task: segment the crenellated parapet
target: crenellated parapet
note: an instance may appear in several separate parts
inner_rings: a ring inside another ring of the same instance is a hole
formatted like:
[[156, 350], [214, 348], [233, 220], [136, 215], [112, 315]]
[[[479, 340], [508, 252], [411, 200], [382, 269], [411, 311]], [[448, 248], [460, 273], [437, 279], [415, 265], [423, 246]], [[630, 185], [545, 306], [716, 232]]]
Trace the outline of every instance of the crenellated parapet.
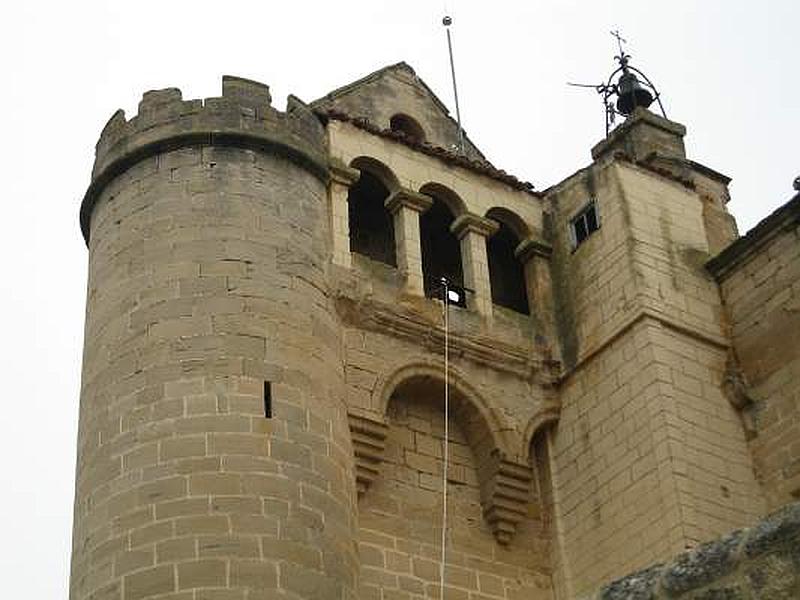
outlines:
[[134, 163], [158, 154], [190, 146], [227, 146], [251, 149], [281, 155], [301, 165], [325, 182], [328, 176], [324, 127], [307, 105], [293, 95], [288, 97], [286, 112], [272, 108], [269, 87], [261, 83], [231, 76], [222, 76], [222, 97], [191, 100], [183, 100], [180, 89], [170, 88], [146, 92], [139, 104], [137, 115], [127, 120], [124, 111], [118, 109], [104, 127], [97, 145], [91, 183], [83, 199], [80, 214], [81, 229], [87, 243], [92, 210], [104, 186]]

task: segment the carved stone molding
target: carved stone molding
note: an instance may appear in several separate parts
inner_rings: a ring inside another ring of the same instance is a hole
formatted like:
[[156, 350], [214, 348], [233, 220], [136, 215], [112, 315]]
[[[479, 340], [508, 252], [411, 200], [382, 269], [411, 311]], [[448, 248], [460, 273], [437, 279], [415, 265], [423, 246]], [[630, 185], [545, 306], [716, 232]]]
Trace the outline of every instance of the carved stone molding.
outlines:
[[373, 482], [377, 479], [383, 459], [388, 428], [386, 423], [379, 419], [349, 413], [348, 417], [355, 458], [356, 476], [356, 485], [358, 497], [362, 497]]
[[393, 214], [398, 211], [401, 207], [405, 207], [420, 213], [427, 211], [433, 204], [432, 198], [426, 195], [407, 188], [400, 188], [390, 195], [385, 201], [385, 206], [389, 212]]
[[[443, 347], [444, 333], [440, 324], [427, 318], [421, 313], [395, 305], [390, 306], [367, 299], [356, 299], [348, 295], [344, 289], [336, 298], [337, 309], [346, 324], [411, 341], [429, 351], [440, 354]], [[449, 339], [451, 347], [451, 356], [465, 359], [545, 385], [553, 385], [557, 379], [557, 373], [552, 373], [552, 365], [534, 348], [506, 343], [500, 339], [477, 335], [451, 333]]]
[[347, 187], [349, 187], [359, 179], [361, 174], [359, 170], [345, 164], [340, 160], [335, 158], [330, 160], [329, 165], [329, 169], [331, 181]]
[[499, 229], [499, 225], [496, 221], [471, 213], [467, 213], [461, 215], [454, 220], [450, 227], [451, 232], [460, 240], [469, 232], [473, 232], [484, 237], [488, 238], [495, 234]]
[[483, 513], [498, 543], [505, 545], [509, 544], [516, 531], [516, 525], [527, 517], [531, 491], [532, 473], [529, 465], [510, 460], [499, 450], [494, 450], [489, 456], [482, 469], [481, 484]]
[[524, 264], [536, 256], [549, 260], [552, 254], [552, 246], [546, 242], [536, 237], [532, 236], [521, 241], [516, 248], [514, 252], [515, 256]]

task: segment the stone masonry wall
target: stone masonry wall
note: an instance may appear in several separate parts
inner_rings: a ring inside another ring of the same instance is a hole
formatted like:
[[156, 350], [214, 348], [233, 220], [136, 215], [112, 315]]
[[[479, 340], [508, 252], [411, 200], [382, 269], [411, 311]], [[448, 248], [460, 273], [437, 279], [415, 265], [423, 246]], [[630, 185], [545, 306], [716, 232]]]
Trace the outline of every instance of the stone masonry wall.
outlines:
[[[391, 326], [374, 331], [373, 311], [383, 315], [400, 312], [400, 306], [372, 304], [392, 291], [371, 278], [369, 282], [371, 302], [363, 299], [353, 325], [345, 331], [346, 380], [348, 404], [353, 412], [387, 424], [386, 439], [378, 476], [358, 502], [362, 600], [438, 598], [442, 492], [443, 391], [441, 341], [390, 333]], [[455, 407], [468, 403], [483, 403], [496, 417], [497, 427], [492, 433], [509, 439], [508, 452], [524, 455], [523, 430], [545, 401], [545, 393], [524, 376], [461, 356], [456, 341], [451, 356], [451, 404], [449, 491], [450, 530], [446, 598], [460, 599], [552, 599], [550, 533], [541, 519], [541, 502], [532, 484], [525, 504], [526, 516], [507, 545], [499, 544], [483, 513], [476, 442], [466, 436], [471, 420]], [[451, 335], [477, 340], [481, 321], [464, 309], [452, 308]], [[428, 328], [440, 324], [440, 303], [422, 298], [415, 302], [405, 299], [406, 316], [429, 320]], [[510, 334], [499, 339], [514, 339]]]
[[[441, 405], [441, 382], [433, 381], [398, 392], [389, 407], [386, 457], [380, 476], [359, 502], [359, 549], [362, 562], [360, 600], [380, 600], [386, 598], [401, 600], [439, 598], [442, 502], [442, 461], [443, 419]], [[528, 518], [518, 529], [511, 543], [504, 547], [497, 542], [483, 516], [476, 460], [458, 419], [450, 419], [448, 488], [449, 529], [445, 597], [452, 600], [491, 599], [547, 600], [553, 598], [550, 571], [550, 548], [546, 531], [533, 509], [536, 498], [531, 497]]]
[[701, 600], [721, 599], [730, 600], [791, 600], [800, 597], [800, 504], [794, 503], [771, 515], [751, 528], [735, 531], [717, 540], [700, 546], [669, 561], [629, 575], [606, 586], [594, 596], [595, 600], [657, 600], [664, 599]]
[[[322, 128], [313, 116], [274, 114], [263, 86], [227, 79], [223, 98], [183, 103], [177, 90], [145, 95], [139, 120], [115, 116], [113, 126], [119, 138], [105, 132], [84, 218], [89, 247], [89, 275], [80, 415], [70, 598], [76, 600], [315, 598], [353, 600], [358, 573], [353, 455], [345, 406], [339, 323], [328, 296], [328, 223], [324, 179], [286, 149], [274, 151], [279, 143], [292, 144], [287, 120], [299, 125], [309, 147], [324, 148]], [[159, 131], [170, 138], [168, 149], [160, 147]]]
[[[554, 280], [562, 349], [568, 371], [560, 390], [562, 414], [552, 433], [552, 474], [554, 507], [563, 557], [562, 597], [570, 598], [587, 593], [606, 581], [752, 522], [764, 512], [763, 499], [755, 481], [741, 421], [720, 390], [728, 351], [721, 331], [719, 298], [713, 281], [702, 269], [707, 247], [700, 198], [678, 184], [620, 161], [597, 163], [551, 193], [555, 201]], [[601, 228], [572, 252], [566, 233], [570, 219], [592, 197], [600, 211]]]
[[741, 385], [745, 387], [744, 416], [751, 428], [750, 445], [758, 478], [762, 484], [770, 507], [776, 508], [793, 499], [800, 497], [800, 196], [797, 196], [714, 260], [726, 308]]

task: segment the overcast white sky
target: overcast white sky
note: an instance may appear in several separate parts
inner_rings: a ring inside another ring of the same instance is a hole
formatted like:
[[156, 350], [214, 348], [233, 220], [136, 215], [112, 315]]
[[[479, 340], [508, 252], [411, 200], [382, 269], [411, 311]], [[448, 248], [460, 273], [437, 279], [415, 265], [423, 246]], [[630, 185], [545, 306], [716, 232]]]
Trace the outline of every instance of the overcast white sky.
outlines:
[[[1, 349], [7, 409], [0, 449], [6, 465], [0, 471], [0, 531], [5, 539], [0, 555], [5, 598], [66, 598], [67, 588], [87, 254], [78, 228], [78, 204], [89, 181], [95, 143], [102, 126], [118, 106], [131, 117], [144, 90], [180, 86], [186, 99], [219, 95], [222, 74], [235, 74], [271, 84], [276, 106], [283, 109], [288, 92], [308, 101], [385, 65], [404, 60], [452, 107], [452, 98], [442, 18], [444, 3], [436, 0], [288, 2], [228, 0], [219, 2], [164, 0], [51, 2], [5, 2], [0, 12], [3, 89], [0, 98], [3, 186], [3, 292], [0, 297], [6, 340]], [[463, 122], [470, 136], [494, 164], [544, 189], [588, 163], [590, 147], [604, 136], [603, 108], [593, 91], [566, 87], [565, 81], [600, 82], [610, 73], [615, 46], [608, 30], [619, 27], [636, 64], [660, 87], [668, 116], [686, 125], [689, 157], [733, 177], [731, 209], [743, 232], [792, 196], [791, 182], [800, 172], [800, 45], [797, 40], [800, 6], [798, 0], [726, 1], [462, 1], [450, 0]]]

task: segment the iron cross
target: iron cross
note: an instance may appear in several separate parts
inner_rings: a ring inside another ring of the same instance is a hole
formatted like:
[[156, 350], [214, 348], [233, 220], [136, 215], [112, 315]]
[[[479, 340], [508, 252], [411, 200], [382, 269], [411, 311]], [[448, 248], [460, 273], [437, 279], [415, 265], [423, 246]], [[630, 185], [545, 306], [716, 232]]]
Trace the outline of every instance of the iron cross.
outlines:
[[617, 40], [620, 52], [620, 55], [623, 55], [623, 51], [622, 44], [627, 42], [628, 41], [623, 38], [622, 38], [618, 30], [615, 30], [610, 32], [612, 36], [616, 38]]

